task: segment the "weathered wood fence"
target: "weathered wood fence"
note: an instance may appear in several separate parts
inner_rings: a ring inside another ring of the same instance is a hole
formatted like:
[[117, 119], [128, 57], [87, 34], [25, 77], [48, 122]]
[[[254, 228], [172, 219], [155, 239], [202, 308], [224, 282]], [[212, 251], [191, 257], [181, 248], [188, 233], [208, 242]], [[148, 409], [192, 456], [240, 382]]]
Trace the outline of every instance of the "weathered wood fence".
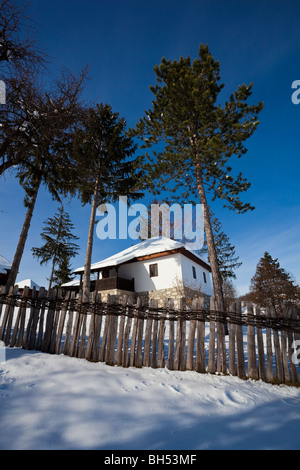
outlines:
[[104, 362], [110, 366], [166, 368], [173, 370], [193, 370], [201, 373], [228, 374], [245, 379], [259, 379], [271, 383], [299, 385], [299, 362], [296, 352], [297, 343], [300, 347], [300, 324], [297, 307], [290, 307], [285, 313], [284, 318], [276, 318], [271, 310], [263, 313], [249, 304], [243, 309], [241, 302], [233, 303], [229, 312], [221, 312], [212, 298], [209, 311], [204, 309], [204, 299], [198, 298], [187, 306], [183, 298], [180, 309], [174, 309], [172, 300], [167, 299], [163, 308], [158, 307], [157, 301], [151, 301], [145, 306], [139, 298], [134, 305], [130, 297], [125, 296], [120, 299], [109, 296], [106, 303], [101, 302], [101, 295], [92, 292], [89, 304], [83, 304], [79, 295], [69, 292], [63, 297], [61, 290], [53, 290], [49, 293], [42, 287], [37, 294], [34, 288], [31, 294], [26, 287], [21, 297], [16, 287], [5, 294], [5, 289], [0, 287], [0, 340], [10, 347], [20, 347], [52, 354], [62, 354], [85, 359], [95, 362]]

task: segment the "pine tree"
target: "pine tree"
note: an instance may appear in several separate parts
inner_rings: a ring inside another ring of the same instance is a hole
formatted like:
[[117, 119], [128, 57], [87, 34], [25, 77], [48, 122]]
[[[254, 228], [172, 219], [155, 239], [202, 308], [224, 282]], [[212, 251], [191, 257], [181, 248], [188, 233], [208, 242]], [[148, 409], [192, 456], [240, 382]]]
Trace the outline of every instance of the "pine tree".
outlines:
[[17, 166], [16, 175], [25, 191], [24, 205], [27, 210], [12, 265], [6, 285], [7, 289], [15, 283], [25, 246], [39, 190], [43, 184], [54, 199], [61, 202], [61, 197], [73, 191], [76, 179], [75, 165], [70, 156], [70, 149], [72, 133], [81, 115], [82, 109], [79, 99], [85, 77], [85, 72], [76, 77], [68, 72], [64, 72], [61, 78], [50, 93], [31, 82], [23, 83], [20, 98], [22, 105], [22, 113], [20, 113], [16, 127], [18, 131], [14, 132], [15, 126], [4, 125], [1, 137], [5, 143], [7, 135], [9, 143], [5, 151], [7, 156], [1, 155], [3, 162], [0, 166], [0, 174], [13, 164]]
[[291, 276], [282, 268], [280, 266], [278, 259], [273, 259], [269, 253], [265, 252], [264, 257], [261, 258], [257, 266], [255, 275], [252, 277], [251, 282], [249, 299], [263, 308], [269, 307], [273, 308], [277, 316], [283, 316], [284, 308], [291, 302], [297, 299], [298, 295], [298, 288], [291, 279]]
[[59, 287], [63, 284], [67, 283], [73, 280], [75, 276], [74, 277], [73, 272], [70, 261], [70, 256], [66, 255], [59, 259], [57, 265], [58, 265], [57, 269], [54, 270], [53, 281], [53, 285]]
[[73, 152], [74, 156], [77, 160], [79, 179], [79, 196], [83, 204], [91, 203], [91, 212], [84, 269], [83, 284], [83, 302], [88, 302], [90, 289], [90, 268], [91, 264], [96, 210], [99, 204], [114, 202], [121, 196], [127, 195], [129, 200], [137, 199], [141, 194], [137, 189], [137, 183], [140, 178], [140, 171], [137, 166], [137, 160], [134, 156], [136, 148], [132, 138], [127, 135], [125, 119], [119, 117], [119, 113], [113, 113], [110, 105], [101, 103], [89, 109], [83, 128], [77, 132], [74, 139]]
[[49, 290], [51, 289], [54, 277], [54, 273], [56, 281], [68, 278], [67, 283], [71, 273], [65, 269], [69, 266], [70, 259], [78, 254], [79, 246], [73, 242], [79, 238], [72, 233], [74, 226], [70, 220], [69, 214], [65, 212], [63, 207], [61, 206], [53, 218], [49, 218], [45, 221], [41, 236], [45, 243], [40, 247], [32, 247], [33, 256], [39, 260], [41, 265], [47, 265], [51, 260], [52, 262], [51, 273], [49, 279]]
[[218, 198], [223, 200], [226, 207], [241, 213], [255, 209], [248, 203], [242, 202], [239, 195], [251, 186], [240, 173], [234, 177], [228, 159], [234, 156], [240, 157], [247, 152], [243, 142], [251, 136], [258, 125], [257, 116], [262, 108], [262, 103], [251, 106], [246, 103], [252, 92], [252, 85], [241, 85], [223, 106], [216, 102], [224, 85], [220, 84], [220, 65], [213, 58], [207, 46], [200, 45], [199, 58], [192, 62], [190, 57], [171, 62], [163, 58], [159, 66], [155, 66], [156, 86], [149, 87], [155, 96], [152, 109], [148, 110], [138, 124], [132, 134], [141, 137], [144, 148], [152, 148], [152, 155], [148, 155], [150, 161], [146, 167], [148, 178], [147, 183], [154, 193], [165, 190], [173, 191], [173, 200], [179, 193], [180, 200], [194, 202], [200, 199], [203, 209], [204, 226], [212, 272], [215, 297], [222, 309], [223, 305], [222, 281], [218, 265], [218, 261], [209, 211], [208, 194], [213, 201]]
[[[222, 227], [221, 223], [217, 217], [212, 218], [212, 226], [214, 237], [215, 246], [217, 254], [218, 264], [223, 284], [224, 286], [224, 282], [230, 279], [236, 279], [235, 270], [240, 267], [242, 263], [238, 261], [240, 259], [236, 254], [235, 246], [231, 244], [228, 236], [222, 231]], [[203, 248], [200, 252], [200, 255], [208, 255], [207, 241], [205, 240]], [[209, 262], [209, 255], [208, 260]]]

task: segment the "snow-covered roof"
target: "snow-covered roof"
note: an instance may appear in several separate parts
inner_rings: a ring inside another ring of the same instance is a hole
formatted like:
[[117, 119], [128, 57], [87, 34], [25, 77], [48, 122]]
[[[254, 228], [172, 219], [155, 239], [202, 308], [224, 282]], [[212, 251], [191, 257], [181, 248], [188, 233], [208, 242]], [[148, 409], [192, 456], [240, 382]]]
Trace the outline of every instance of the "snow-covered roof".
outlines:
[[[142, 257], [174, 250], [183, 249], [197, 258], [203, 263], [208, 264], [207, 262], [181, 242], [164, 237], [158, 238], [150, 238], [126, 249], [104, 260], [91, 265], [91, 270], [95, 271], [107, 267], [114, 267], [138, 258]], [[84, 271], [84, 267], [75, 269], [74, 273], [80, 273]]]
[[23, 289], [25, 287], [29, 287], [31, 290], [34, 287], [36, 287], [36, 289], [40, 289], [40, 286], [38, 285], [30, 279], [28, 279], [15, 283], [18, 285], [19, 289]]
[[[73, 280], [68, 282], [61, 285], [61, 287], [75, 287], [80, 285], [80, 279], [73, 279]], [[90, 279], [91, 281], [96, 280], [97, 280], [97, 274], [95, 273], [91, 273]]]
[[3, 274], [7, 274], [7, 270], [10, 270], [12, 265], [12, 263], [2, 256], [0, 254], [0, 273]]

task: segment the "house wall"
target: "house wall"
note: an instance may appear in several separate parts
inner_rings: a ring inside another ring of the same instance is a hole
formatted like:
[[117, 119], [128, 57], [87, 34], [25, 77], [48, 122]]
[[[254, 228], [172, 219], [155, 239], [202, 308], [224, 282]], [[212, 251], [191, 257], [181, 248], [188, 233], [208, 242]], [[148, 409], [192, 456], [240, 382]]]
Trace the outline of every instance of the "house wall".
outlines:
[[[176, 289], [181, 295], [183, 285], [190, 290], [194, 292], [200, 292], [211, 297], [212, 293], [212, 284], [210, 272], [180, 253], [170, 255], [160, 258], [155, 258], [127, 264], [119, 267], [118, 275], [126, 279], [135, 279], [135, 292], [141, 292], [172, 289], [174, 293]], [[152, 264], [158, 264], [158, 276], [150, 277], [149, 272], [149, 266]], [[193, 267], [195, 267], [196, 275], [196, 279], [193, 278]], [[206, 274], [206, 282], [204, 281], [203, 272]]]
[[[134, 278], [135, 282], [135, 291], [140, 292], [158, 290], [172, 288], [176, 287], [177, 284], [181, 284], [182, 280], [182, 273], [180, 261], [180, 253], [173, 255], [130, 263], [119, 267], [118, 271], [118, 275], [126, 279], [130, 279]], [[149, 266], [152, 264], [158, 264], [158, 276], [150, 277], [149, 272]]]
[[[184, 286], [194, 291], [199, 291], [209, 296], [211, 296], [213, 292], [212, 285], [211, 273], [207, 270], [201, 266], [197, 264], [188, 258], [181, 254], [179, 254], [180, 258], [180, 261], [182, 269], [182, 277]], [[196, 280], [193, 276], [193, 267], [195, 268], [196, 276]], [[203, 273], [205, 273], [206, 281], [205, 283]]]

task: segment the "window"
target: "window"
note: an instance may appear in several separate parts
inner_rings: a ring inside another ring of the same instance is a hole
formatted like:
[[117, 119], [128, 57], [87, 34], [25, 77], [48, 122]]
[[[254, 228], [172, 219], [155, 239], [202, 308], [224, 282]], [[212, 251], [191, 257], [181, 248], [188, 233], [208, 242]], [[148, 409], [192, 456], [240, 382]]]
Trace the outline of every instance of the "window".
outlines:
[[203, 274], [204, 282], [207, 283], [206, 274], [204, 271]]
[[193, 265], [192, 267], [193, 277], [195, 279], [197, 279], [196, 273], [196, 269]]
[[157, 263], [155, 264], [151, 264], [149, 267], [149, 269], [150, 277], [154, 277], [158, 276], [158, 265]]

